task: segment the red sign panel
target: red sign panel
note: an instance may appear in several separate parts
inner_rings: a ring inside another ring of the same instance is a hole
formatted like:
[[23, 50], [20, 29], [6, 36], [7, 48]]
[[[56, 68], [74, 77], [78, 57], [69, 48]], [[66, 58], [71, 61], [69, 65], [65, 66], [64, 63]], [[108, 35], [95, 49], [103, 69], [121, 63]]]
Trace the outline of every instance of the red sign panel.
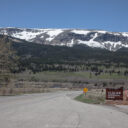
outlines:
[[118, 89], [107, 88], [106, 91], [106, 99], [109, 100], [123, 100], [123, 87]]

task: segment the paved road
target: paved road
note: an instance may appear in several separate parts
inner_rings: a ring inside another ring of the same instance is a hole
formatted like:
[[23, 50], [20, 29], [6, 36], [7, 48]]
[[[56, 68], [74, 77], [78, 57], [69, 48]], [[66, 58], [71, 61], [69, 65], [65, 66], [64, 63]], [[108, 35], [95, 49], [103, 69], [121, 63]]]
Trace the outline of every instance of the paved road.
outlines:
[[57, 92], [55, 93], [33, 94], [20, 96], [4, 97], [0, 97], [0, 128], [128, 128], [128, 115], [124, 113], [107, 107], [96, 105], [92, 105], [79, 102], [76, 101], [71, 98], [78, 94], [81, 92]]

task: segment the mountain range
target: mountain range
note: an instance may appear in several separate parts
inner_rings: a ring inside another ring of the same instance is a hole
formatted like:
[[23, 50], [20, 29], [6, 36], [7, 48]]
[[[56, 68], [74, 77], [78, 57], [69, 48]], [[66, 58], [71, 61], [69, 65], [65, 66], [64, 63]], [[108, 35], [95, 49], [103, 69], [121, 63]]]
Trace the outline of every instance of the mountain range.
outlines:
[[15, 28], [7, 27], [9, 28], [0, 28], [0, 34], [2, 35], [6, 35], [15, 39], [19, 39], [24, 40], [28, 42], [39, 44], [48, 45], [60, 46], [64, 46], [73, 47], [74, 45], [83, 44], [88, 46], [92, 48], [97, 48], [106, 49], [110, 51], [116, 51], [121, 48], [126, 47], [127, 49], [128, 45], [128, 32], [111, 32], [100, 30], [94, 30], [76, 29], [41, 29]]

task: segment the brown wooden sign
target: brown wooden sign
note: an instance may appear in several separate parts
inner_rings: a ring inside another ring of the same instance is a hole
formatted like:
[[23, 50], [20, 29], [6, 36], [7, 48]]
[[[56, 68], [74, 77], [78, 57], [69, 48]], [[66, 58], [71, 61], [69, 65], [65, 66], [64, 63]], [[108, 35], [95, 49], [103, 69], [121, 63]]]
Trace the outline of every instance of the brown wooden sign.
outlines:
[[123, 100], [123, 87], [117, 89], [107, 88], [106, 91], [106, 99], [109, 100]]

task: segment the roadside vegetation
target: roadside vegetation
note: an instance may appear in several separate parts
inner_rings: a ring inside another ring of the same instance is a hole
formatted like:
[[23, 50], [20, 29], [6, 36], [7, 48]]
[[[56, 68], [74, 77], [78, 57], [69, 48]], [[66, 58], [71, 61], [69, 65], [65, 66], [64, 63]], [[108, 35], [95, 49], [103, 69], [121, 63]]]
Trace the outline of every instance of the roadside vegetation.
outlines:
[[95, 104], [105, 104], [105, 90], [92, 90], [94, 91], [90, 91], [85, 94], [82, 94], [76, 97], [75, 100], [86, 103]]

